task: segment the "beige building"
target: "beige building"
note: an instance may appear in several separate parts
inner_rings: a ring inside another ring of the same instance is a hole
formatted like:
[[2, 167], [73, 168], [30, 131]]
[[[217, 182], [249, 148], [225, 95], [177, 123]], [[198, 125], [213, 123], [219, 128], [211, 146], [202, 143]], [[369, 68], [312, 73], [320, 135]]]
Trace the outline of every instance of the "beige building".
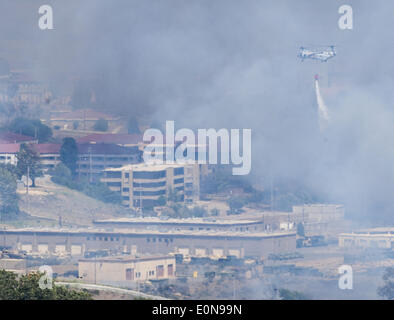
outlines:
[[344, 206], [335, 204], [304, 204], [306, 205], [293, 206], [293, 213], [292, 211], [293, 218], [296, 223], [301, 222], [304, 224], [305, 233], [308, 235], [325, 235], [333, 233], [337, 235], [339, 233], [343, 231], [344, 223]]
[[343, 233], [339, 235], [338, 240], [338, 245], [343, 248], [348, 247], [371, 248], [381, 248], [390, 249], [394, 248], [394, 228], [375, 228], [373, 229], [367, 229], [354, 232], [350, 233]]
[[174, 278], [176, 270], [176, 262], [174, 257], [170, 256], [157, 256], [135, 257], [129, 256], [127, 257], [121, 256], [119, 257], [108, 257], [92, 259], [80, 259], [78, 265], [78, 269], [79, 277], [86, 281], [93, 282], [110, 282], [133, 281], [160, 280]]
[[94, 126], [97, 121], [102, 119], [108, 122], [108, 128], [114, 128], [120, 124], [120, 117], [114, 116], [90, 109], [82, 109], [78, 110], [66, 112], [59, 113], [61, 112], [53, 113], [49, 120], [45, 119], [41, 119], [44, 123], [53, 127], [58, 127], [63, 130], [93, 130]]
[[129, 165], [119, 168], [106, 169], [104, 172], [104, 177], [100, 180], [105, 183], [111, 190], [121, 192], [123, 204], [132, 208], [142, 208], [146, 206], [159, 206], [161, 198], [168, 199], [172, 192], [176, 194], [180, 201], [191, 202], [199, 199], [199, 187], [200, 177], [198, 164], [187, 164], [183, 165], [177, 164], [167, 165], [163, 165], [140, 163], [142, 164]]

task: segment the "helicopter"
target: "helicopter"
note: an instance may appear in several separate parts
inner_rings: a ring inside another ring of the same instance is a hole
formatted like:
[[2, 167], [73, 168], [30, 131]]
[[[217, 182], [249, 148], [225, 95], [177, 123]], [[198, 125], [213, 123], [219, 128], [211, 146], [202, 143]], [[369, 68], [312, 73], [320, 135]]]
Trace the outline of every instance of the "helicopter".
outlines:
[[322, 62], [326, 62], [330, 59], [336, 56], [335, 46], [331, 45], [324, 48], [320, 48], [320, 49], [316, 48], [312, 48], [300, 47], [300, 51], [298, 55], [302, 62], [306, 59], [318, 60]]

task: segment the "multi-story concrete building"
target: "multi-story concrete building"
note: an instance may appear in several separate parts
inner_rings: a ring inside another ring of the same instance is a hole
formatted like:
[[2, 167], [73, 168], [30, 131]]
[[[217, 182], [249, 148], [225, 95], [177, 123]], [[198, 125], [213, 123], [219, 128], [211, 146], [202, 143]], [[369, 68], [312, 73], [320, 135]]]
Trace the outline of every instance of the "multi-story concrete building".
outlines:
[[[125, 164], [138, 163], [141, 161], [141, 151], [136, 147], [124, 147], [116, 145], [106, 144], [77, 144], [78, 150], [77, 173], [80, 177], [88, 177], [95, 181], [99, 180], [103, 173], [103, 170], [107, 168], [115, 168], [124, 166]], [[52, 169], [61, 162], [60, 157], [61, 144], [56, 144], [46, 143], [44, 144], [31, 144], [31, 146], [35, 151], [39, 153], [40, 158], [43, 169]], [[0, 163], [9, 163], [15, 165], [17, 164], [17, 160], [16, 156], [20, 149], [20, 144], [0, 144]]]
[[78, 144], [78, 164], [77, 171], [79, 176], [83, 176], [91, 178], [93, 180], [99, 180], [103, 175], [105, 169], [110, 168], [118, 168], [128, 164], [136, 164], [141, 162], [141, 151], [136, 147], [125, 147], [112, 144], [107, 144], [101, 143], [99, 144]]
[[104, 177], [100, 180], [105, 183], [111, 190], [121, 192], [124, 205], [134, 208], [140, 208], [148, 206], [156, 206], [161, 204], [161, 198], [168, 199], [173, 192], [180, 201], [193, 202], [199, 198], [199, 164], [193, 164], [179, 165], [181, 164], [162, 165], [141, 163], [136, 165], [130, 165], [119, 168], [104, 170]]
[[160, 280], [174, 278], [176, 270], [176, 262], [174, 256], [160, 256], [156, 255], [154, 256], [141, 256], [143, 257], [123, 256], [107, 257], [91, 259], [80, 259], [78, 263], [78, 268], [79, 278], [89, 282], [114, 282], [133, 281]]

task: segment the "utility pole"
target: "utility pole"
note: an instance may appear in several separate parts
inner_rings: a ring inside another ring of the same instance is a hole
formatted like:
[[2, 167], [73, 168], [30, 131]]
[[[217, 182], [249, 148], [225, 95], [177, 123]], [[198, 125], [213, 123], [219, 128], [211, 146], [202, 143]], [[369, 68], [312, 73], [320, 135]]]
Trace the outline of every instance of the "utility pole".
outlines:
[[30, 172], [29, 168], [29, 164], [27, 167], [27, 178], [26, 176], [27, 180], [26, 187], [26, 192], [28, 196], [29, 193], [29, 174], [30, 176], [29, 170]]
[[270, 185], [271, 201], [271, 212], [273, 212], [274, 201], [273, 188], [273, 180], [272, 175], [271, 173]]
[[30, 172], [30, 168], [28, 164], [27, 169], [27, 181], [26, 185], [27, 187], [26, 192], [27, 208], [28, 214], [30, 211], [29, 194], [29, 184]]
[[92, 157], [91, 152], [92, 150], [90, 146], [89, 146], [88, 150], [89, 154], [89, 171], [90, 179], [90, 183], [92, 183]]

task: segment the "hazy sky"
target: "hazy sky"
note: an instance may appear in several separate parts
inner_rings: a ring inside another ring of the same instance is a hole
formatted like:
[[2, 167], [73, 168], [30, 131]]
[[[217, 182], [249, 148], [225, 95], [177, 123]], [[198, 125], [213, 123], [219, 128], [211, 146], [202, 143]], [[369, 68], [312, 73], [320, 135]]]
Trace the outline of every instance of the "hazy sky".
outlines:
[[[394, 208], [394, 176], [393, 172], [394, 154], [391, 141], [394, 136], [393, 122], [394, 48], [392, 37], [394, 4], [387, 1], [290, 0], [284, 1], [187, 0], [145, 1], [55, 0], [51, 1], [3, 0], [0, 5], [0, 56], [7, 58], [15, 69], [28, 64], [35, 69], [37, 77], [52, 82], [55, 87], [66, 86], [70, 78], [96, 79], [97, 93], [102, 108], [125, 114], [141, 114], [148, 110], [160, 121], [175, 120], [178, 127], [203, 128], [253, 128], [253, 157], [251, 178], [259, 179], [271, 174], [280, 179], [294, 179], [327, 194], [333, 199], [345, 203], [354, 215], [390, 216]], [[318, 129], [313, 77], [317, 72], [321, 75], [322, 86], [338, 86], [345, 90], [339, 95], [323, 96], [332, 115], [330, 128], [323, 134]], [[297, 57], [299, 46], [336, 44], [338, 56], [325, 63], [310, 61], [301, 62]], [[43, 4], [53, 5], [55, 30], [41, 31], [38, 27], [38, 7]], [[354, 30], [338, 29], [338, 8], [345, 3], [353, 6]]]

